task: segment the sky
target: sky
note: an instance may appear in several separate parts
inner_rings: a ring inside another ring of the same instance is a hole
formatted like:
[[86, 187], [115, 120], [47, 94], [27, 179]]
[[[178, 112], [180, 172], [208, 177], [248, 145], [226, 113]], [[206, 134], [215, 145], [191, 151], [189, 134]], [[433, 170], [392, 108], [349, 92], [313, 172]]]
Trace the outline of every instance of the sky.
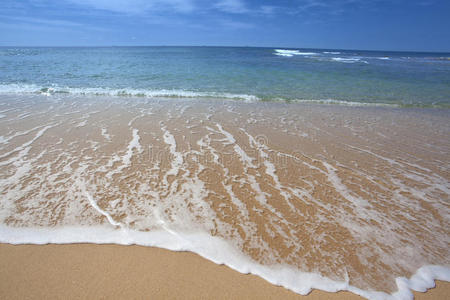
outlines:
[[433, 51], [450, 52], [450, 0], [259, 0], [75, 0], [0, 0], [0, 46], [119, 46], [174, 45], [215, 46], [252, 46], [306, 48], [417, 51]]

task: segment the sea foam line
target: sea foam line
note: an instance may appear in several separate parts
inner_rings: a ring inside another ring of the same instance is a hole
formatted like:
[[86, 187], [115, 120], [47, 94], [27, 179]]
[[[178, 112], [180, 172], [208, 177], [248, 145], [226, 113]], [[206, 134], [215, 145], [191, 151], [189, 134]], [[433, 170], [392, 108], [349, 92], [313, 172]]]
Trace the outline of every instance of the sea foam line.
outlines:
[[133, 97], [160, 98], [214, 98], [231, 99], [251, 101], [256, 101], [261, 99], [254, 95], [229, 93], [225, 92], [216, 92], [196, 91], [172, 89], [146, 89], [124, 88], [120, 89], [112, 88], [66, 87], [55, 85], [51, 85], [51, 87], [47, 87], [34, 84], [0, 84], [0, 94], [39, 94], [48, 96], [70, 94], [70, 95], [93, 96]]
[[[251, 103], [261, 101], [285, 102], [339, 105], [350, 106], [374, 106], [401, 107], [401, 104], [378, 102], [369, 102], [332, 99], [307, 99], [299, 97], [284, 97], [280, 96], [267, 99], [263, 99], [256, 95], [248, 94], [238, 94], [226, 92], [212, 92], [200, 91], [178, 90], [137, 89], [131, 88], [118, 89], [108, 88], [83, 88], [61, 87], [47, 88], [33, 84], [0, 84], [0, 95], [43, 95], [48, 97], [81, 96], [93, 97], [98, 96], [103, 96], [119, 98], [124, 97], [149, 98], [166, 98], [183, 99], [187, 98], [198, 99], [240, 100]], [[440, 107], [440, 104], [430, 104], [429, 107]], [[421, 107], [424, 103], [417, 103], [416, 106]], [[71, 114], [76, 112], [65, 113]]]
[[347, 291], [360, 295], [369, 299], [413, 299], [412, 290], [423, 292], [435, 286], [434, 280], [450, 281], [450, 268], [442, 266], [429, 265], [419, 268], [411, 278], [400, 277], [396, 278], [398, 290], [390, 295], [384, 292], [366, 291], [350, 285], [348, 281], [335, 281], [315, 273], [303, 272], [286, 265], [275, 265], [269, 266], [258, 264], [243, 254], [237, 249], [223, 239], [200, 232], [196, 233], [170, 234], [165, 231], [144, 232], [127, 229], [118, 230], [108, 226], [74, 226], [46, 228], [37, 228], [9, 227], [3, 224], [0, 227], [0, 242], [12, 244], [65, 244], [82, 243], [136, 245], [157, 247], [175, 251], [191, 251], [217, 264], [224, 264], [241, 273], [258, 275], [272, 284], [282, 286], [295, 292], [304, 295], [308, 294], [313, 289], [317, 289], [330, 292]]
[[108, 221], [111, 225], [116, 226], [123, 228], [123, 224], [114, 220], [111, 215], [99, 207], [98, 205], [91, 195], [90, 195], [85, 189], [84, 192], [89, 203], [94, 209], [102, 215], [106, 217]]

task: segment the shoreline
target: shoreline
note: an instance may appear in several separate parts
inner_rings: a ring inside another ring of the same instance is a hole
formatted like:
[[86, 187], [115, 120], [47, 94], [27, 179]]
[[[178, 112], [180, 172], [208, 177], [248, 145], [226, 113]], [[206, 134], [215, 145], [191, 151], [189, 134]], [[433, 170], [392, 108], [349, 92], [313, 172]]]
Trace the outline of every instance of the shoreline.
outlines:
[[[332, 293], [314, 290], [305, 297], [281, 287], [276, 286], [255, 275], [239, 273], [223, 265], [219, 265], [202, 258], [193, 252], [176, 252], [159, 248], [132, 245], [128, 246], [111, 244], [99, 245], [95, 244], [33, 245], [20, 245], [0, 244], [0, 297], [12, 299], [23, 298], [35, 299], [44, 297], [49, 298], [141, 298], [145, 297], [160, 298], [212, 298], [226, 299], [235, 298], [272, 299], [276, 298], [291, 299], [364, 299], [349, 292], [340, 292]], [[414, 292], [415, 299], [443, 299], [450, 294], [450, 283], [437, 281], [437, 288], [430, 289], [426, 293]]]
[[[376, 297], [368, 291], [375, 290], [391, 294], [400, 289], [399, 297], [410, 298], [409, 286], [419, 289], [433, 286], [432, 278], [448, 280], [426, 266], [437, 265], [448, 266], [446, 218], [448, 206], [440, 200], [446, 195], [447, 175], [445, 171], [448, 119], [447, 112], [316, 105], [246, 104], [248, 103], [180, 100], [173, 105], [171, 101], [120, 101], [99, 97], [94, 101], [72, 98], [54, 102], [46, 96], [4, 100], [3, 156], [4, 176], [1, 182], [5, 194], [1, 209], [3, 223], [11, 228], [41, 228], [39, 232], [25, 230], [20, 235], [6, 230], [1, 241], [8, 243], [102, 243], [135, 244], [195, 252], [215, 263], [224, 263], [242, 273], [250, 272], [305, 295], [311, 287], [331, 291], [348, 289], [366, 297]], [[18, 246], [40, 263], [53, 264], [52, 258], [60, 257], [54, 269], [76, 270], [56, 277], [82, 277], [91, 272], [90, 278], [112, 276], [104, 268], [113, 261], [128, 270], [123, 274], [135, 274], [137, 266], [146, 261], [145, 255], [136, 261], [123, 261], [122, 257], [135, 256], [138, 250], [117, 250], [119, 246], [51, 246]], [[69, 266], [62, 260], [68, 255], [65, 250], [99, 258], [109, 251], [109, 259], [90, 271], [92, 260], [83, 260], [69, 253], [80, 266]], [[10, 273], [22, 272], [24, 258], [10, 256], [4, 263], [17, 261]], [[143, 234], [133, 235], [110, 232], [108, 224]], [[395, 281], [399, 277], [410, 277], [417, 273], [413, 280]], [[40, 265], [33, 273], [41, 273], [47, 267]], [[224, 275], [208, 275], [213, 281]], [[50, 256], [41, 256], [40, 251], [51, 252]], [[120, 284], [108, 282], [104, 285], [114, 287]], [[147, 278], [143, 269], [139, 278]], [[55, 233], [54, 228], [68, 229]], [[206, 235], [189, 235], [197, 231]], [[230, 241], [231, 248], [220, 239]], [[166, 278], [179, 271], [175, 268]], [[88, 265], [80, 275], [76, 272]], [[116, 258], [115, 251], [123, 253]]]
[[[268, 98], [251, 94], [237, 94], [225, 92], [221, 93], [211, 92], [199, 92], [187, 90], [147, 90], [123, 88], [124, 89], [103, 88], [97, 89], [86, 88], [85, 92], [82, 88], [56, 87], [50, 87], [36, 86], [32, 84], [28, 86], [19, 88], [19, 91], [0, 91], [0, 97], [44, 97], [50, 100], [97, 99], [101, 100], [105, 98], [119, 100], [153, 101], [157, 102], [174, 101], [202, 101], [215, 103], [220, 102], [224, 103], [261, 104], [315, 105], [320, 106], [331, 106], [344, 107], [367, 108], [408, 109], [428, 109], [435, 110], [442, 109], [446, 110], [450, 109], [449, 103], [424, 103], [420, 102], [414, 103], [409, 103], [395, 102], [387, 100], [382, 102], [370, 101], [366, 99], [349, 99], [345, 100], [338, 98], [290, 98], [274, 97]], [[0, 85], [0, 90], [6, 85]]]

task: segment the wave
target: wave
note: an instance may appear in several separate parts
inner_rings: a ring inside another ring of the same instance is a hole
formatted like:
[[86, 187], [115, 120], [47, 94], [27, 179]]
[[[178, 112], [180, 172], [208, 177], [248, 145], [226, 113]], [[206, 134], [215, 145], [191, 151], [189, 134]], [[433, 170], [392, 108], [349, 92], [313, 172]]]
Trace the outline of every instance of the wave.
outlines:
[[0, 85], [0, 93], [13, 94], [39, 94], [48, 96], [62, 94], [66, 94], [88, 96], [102, 96], [125, 97], [165, 98], [211, 98], [230, 99], [250, 101], [256, 101], [261, 99], [257, 96], [244, 94], [236, 94], [223, 92], [207, 92], [183, 90], [171, 89], [172, 90], [164, 89], [137, 89], [127, 88], [123, 89], [105, 88], [93, 88], [85, 87], [81, 88], [69, 87], [61, 87], [57, 86], [47, 87], [40, 86], [33, 84], [8, 84], [6, 85]]
[[319, 55], [319, 53], [311, 52], [301, 52], [298, 50], [277, 49], [275, 49], [275, 50], [275, 55], [291, 57], [295, 55], [309, 56], [314, 55]]
[[361, 58], [348, 58], [336, 57], [332, 57], [331, 60], [336, 62], [349, 63], [355, 63], [359, 62], [368, 64], [367, 63], [369, 62], [359, 59]]
[[429, 107], [433, 108], [438, 107], [448, 108], [448, 104], [442, 103], [406, 103], [370, 102], [335, 99], [314, 99], [271, 96], [261, 96], [249, 94], [242, 94], [226, 92], [217, 92], [195, 91], [171, 89], [141, 89], [127, 88], [121, 89], [107, 88], [71, 87], [62, 87], [55, 85], [48, 87], [41, 86], [34, 84], [0, 84], [0, 94], [15, 95], [33, 95], [56, 96], [84, 96], [93, 97], [98, 96], [121, 97], [152, 98], [179, 98], [206, 99], [235, 100], [249, 102], [280, 102], [295, 103], [318, 104], [354, 106], [394, 107], [418, 107], [422, 108]]
[[294, 56], [294, 54], [286, 53], [274, 53], [274, 55], [281, 56], [290, 57]]
[[[190, 101], [171, 106], [168, 101], [167, 110], [159, 105], [129, 105], [132, 101], [110, 101], [110, 98], [92, 98], [91, 101], [47, 101], [47, 96], [29, 96], [37, 100], [34, 106], [18, 101], [18, 111], [8, 115], [11, 130], [6, 137], [9, 151], [1, 156], [3, 169], [13, 171], [1, 180], [1, 188], [9, 192], [2, 203], [1, 219], [12, 220], [10, 227], [0, 223], [0, 242], [46, 244], [46, 243], [82, 243], [83, 242], [154, 246], [178, 251], [192, 251], [218, 264], [225, 264], [242, 273], [253, 273], [276, 285], [281, 285], [303, 295], [314, 289], [332, 291], [347, 290], [372, 299], [411, 298], [410, 289], [423, 290], [434, 285], [433, 279], [450, 280], [450, 268], [410, 264], [409, 258], [414, 257], [421, 261], [446, 261], [445, 259], [431, 259], [419, 246], [409, 247], [424, 235], [407, 234], [420, 227], [395, 222], [394, 218], [379, 212], [365, 198], [354, 191], [360, 187], [368, 187], [370, 197], [380, 199], [381, 207], [390, 202], [390, 189], [378, 194], [370, 182], [382, 177], [370, 177], [370, 169], [353, 170], [340, 178], [347, 160], [327, 163], [328, 156], [343, 149], [385, 168], [399, 170], [391, 177], [385, 177], [398, 190], [417, 194], [418, 189], [430, 188], [430, 195], [445, 190], [446, 179], [428, 169], [439, 165], [412, 165], [414, 159], [404, 160], [370, 149], [371, 136], [358, 131], [359, 141], [367, 140], [354, 146], [341, 140], [337, 143], [327, 137], [342, 130], [358, 130], [363, 122], [358, 111], [342, 115], [340, 118], [323, 125], [324, 120], [335, 119], [335, 113], [285, 106], [273, 109], [275, 105], [241, 105], [215, 108], [208, 104], [190, 105]], [[277, 143], [273, 149], [269, 142], [271, 136], [253, 135], [245, 129], [254, 127], [253, 123], [236, 127], [235, 124], [244, 124], [254, 116], [274, 128], [273, 135], [289, 139], [311, 135], [308, 144], [330, 145], [334, 151], [322, 158], [313, 148], [309, 152], [293, 152]], [[235, 178], [224, 163], [222, 153], [229, 157], [244, 176], [234, 187], [242, 184], [244, 201], [231, 184], [223, 184], [225, 204], [238, 213], [239, 217], [230, 219], [237, 222], [220, 221], [228, 212], [218, 214], [209, 198], [209, 183], [226, 182]], [[378, 269], [374, 274], [388, 276], [392, 287], [388, 291], [399, 290], [391, 295], [360, 289], [371, 285], [362, 285], [352, 273], [360, 273], [346, 258], [356, 257], [363, 264]], [[278, 175], [285, 162], [271, 159], [272, 152], [304, 162], [305, 169], [298, 170], [298, 175], [308, 174], [285, 185]], [[290, 201], [321, 207], [320, 215], [310, 215], [316, 219], [311, 226], [297, 227], [302, 219], [286, 219], [283, 206], [289, 214], [302, 214], [302, 206], [297, 211]], [[289, 251], [295, 259], [292, 265], [278, 253], [278, 244], [293, 245], [297, 250], [305, 246], [298, 234], [311, 236], [311, 248], [307, 252]], [[284, 224], [265, 231], [271, 236], [280, 237], [267, 243], [255, 229], [260, 217], [249, 217], [250, 208], [265, 213], [264, 224]], [[329, 185], [328, 195], [340, 195], [343, 205], [326, 205], [328, 198], [300, 198], [302, 195], [315, 192], [315, 185]], [[320, 247], [326, 238], [336, 236], [337, 245], [348, 249], [358, 243], [362, 246], [347, 257], [335, 252], [335, 247]], [[377, 124], [384, 124], [380, 132], [389, 132], [392, 120], [400, 119], [397, 114], [378, 120], [366, 130], [379, 132]], [[259, 262], [248, 256], [242, 245], [248, 240], [250, 250], [267, 251]], [[317, 268], [303, 268], [300, 260], [308, 261], [309, 256], [300, 253], [318, 253]], [[423, 232], [433, 232], [441, 223], [428, 222], [434, 214], [427, 214], [418, 223], [431, 223]], [[202, 180], [205, 169], [223, 170], [223, 176]], [[360, 224], [362, 219], [390, 223], [384, 228]], [[329, 223], [350, 230], [349, 235], [334, 235]], [[429, 124], [427, 130], [418, 132], [416, 137], [427, 137], [440, 122]], [[45, 147], [45, 140], [58, 141], [59, 136], [65, 143], [57, 143], [49, 154]], [[396, 124], [399, 135], [404, 136], [402, 128], [409, 128], [411, 118]], [[273, 191], [281, 196], [275, 207], [265, 193]], [[379, 235], [381, 230], [392, 231], [395, 228], [410, 230], [393, 235]], [[435, 242], [429, 246], [445, 254], [445, 242]], [[34, 198], [49, 194], [47, 203], [36, 206]], [[442, 241], [445, 232], [425, 238], [424, 241]], [[438, 211], [437, 199], [419, 195]], [[241, 228], [244, 236], [228, 234], [235, 224]], [[342, 262], [333, 267], [333, 273], [320, 268], [335, 261]], [[393, 251], [385, 250], [376, 246], [391, 241]], [[20, 117], [29, 114], [33, 117], [27, 128]], [[393, 198], [400, 205], [411, 203], [411, 198]], [[72, 224], [73, 226], [57, 226], [53, 221], [61, 211], [64, 215], [56, 224]], [[84, 126], [73, 139], [69, 130]], [[412, 219], [419, 209], [404, 214], [405, 218]], [[392, 275], [418, 273], [410, 279]], [[422, 182], [418, 188], [400, 182]], [[57, 204], [60, 207], [50, 216], [46, 213]], [[426, 152], [446, 144], [429, 145]], [[307, 229], [317, 226], [330, 233]], [[156, 160], [145, 149], [154, 149]], [[55, 192], [69, 197], [52, 197]], [[4, 97], [2, 103], [15, 103]], [[38, 227], [13, 227], [33, 224]], [[311, 189], [303, 188], [300, 184], [310, 185]], [[326, 130], [337, 125], [337, 131]], [[269, 179], [273, 184], [262, 186]], [[121, 118], [111, 118], [111, 112]], [[395, 153], [405, 148], [393, 148]], [[27, 199], [17, 202], [24, 194]], [[121, 190], [121, 183], [129, 186]], [[34, 189], [38, 194], [27, 194]], [[389, 267], [377, 268], [382, 263]], [[389, 142], [389, 136], [380, 135]], [[371, 260], [376, 254], [380, 259]], [[408, 235], [408, 243], [402, 237]]]
[[224, 264], [240, 273], [257, 275], [275, 285], [280, 285], [297, 293], [303, 295], [309, 294], [313, 288], [330, 292], [349, 291], [369, 299], [413, 299], [412, 290], [423, 292], [435, 286], [434, 280], [450, 281], [450, 268], [442, 266], [432, 265], [420, 267], [411, 278], [400, 277], [396, 278], [396, 282], [398, 290], [392, 294], [381, 292], [364, 290], [351, 285], [348, 280], [344, 281], [336, 281], [312, 272], [303, 272], [285, 265], [261, 265], [243, 254], [223, 239], [202, 233], [168, 234], [164, 232], [143, 232], [124, 228], [116, 229], [106, 226], [39, 228], [17, 228], [0, 225], [0, 242], [12, 244], [62, 244], [83, 243], [133, 245], [149, 246], [162, 248], [174, 251], [191, 251], [217, 264]]
[[[368, 64], [367, 60], [362, 60], [361, 57], [339, 57], [321, 56], [320, 53], [312, 52], [301, 52], [298, 50], [279, 49], [275, 49], [274, 55], [286, 57], [292, 57], [298, 55], [321, 61], [328, 61], [346, 63], [361, 63]], [[334, 55], [341, 54], [341, 52], [332, 52], [324, 51], [323, 54], [330, 54]], [[391, 58], [385, 57], [375, 57], [377, 59], [386, 60]]]

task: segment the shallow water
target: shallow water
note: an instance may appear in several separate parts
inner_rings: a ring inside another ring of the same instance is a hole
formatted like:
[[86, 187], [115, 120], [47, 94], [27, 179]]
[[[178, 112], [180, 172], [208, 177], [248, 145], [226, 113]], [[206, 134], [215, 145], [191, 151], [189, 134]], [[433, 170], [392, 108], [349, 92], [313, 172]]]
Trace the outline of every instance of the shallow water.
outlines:
[[[450, 143], [450, 114], [449, 110], [338, 106], [332, 105], [267, 103], [248, 103], [202, 99], [165, 99], [22, 95], [6, 96], [0, 97], [0, 203], [1, 241], [14, 243], [77, 242], [97, 242], [136, 243], [197, 252], [214, 261], [227, 264], [243, 272], [251, 272], [301, 293], [307, 293], [311, 287], [331, 290], [348, 289], [368, 297], [384, 297], [384, 294], [365, 294], [361, 291], [378, 291], [390, 294], [400, 288], [397, 277], [410, 277], [421, 267], [431, 265], [444, 266], [442, 279], [450, 278], [450, 225], [449, 181]], [[424, 278], [432, 279], [434, 275], [425, 272]]]

